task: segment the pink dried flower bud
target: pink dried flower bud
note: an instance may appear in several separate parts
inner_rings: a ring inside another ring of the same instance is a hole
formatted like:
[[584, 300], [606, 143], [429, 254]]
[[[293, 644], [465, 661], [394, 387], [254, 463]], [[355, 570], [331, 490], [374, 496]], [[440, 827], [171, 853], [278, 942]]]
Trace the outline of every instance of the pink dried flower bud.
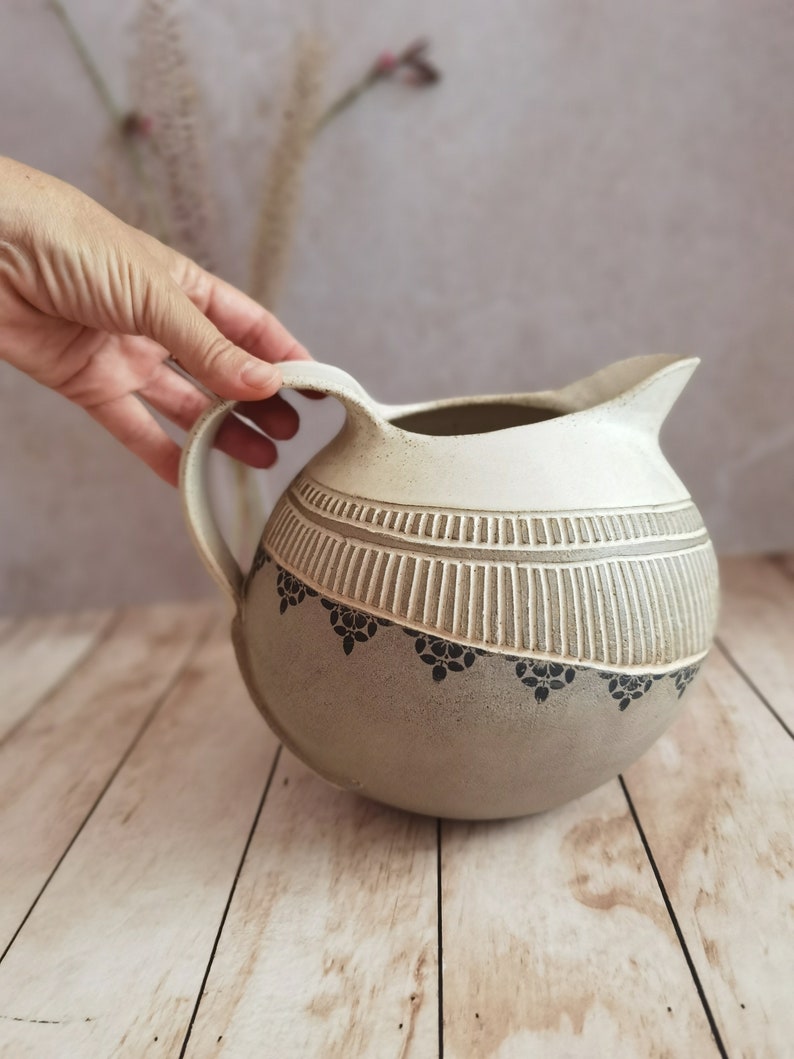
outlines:
[[374, 72], [380, 76], [386, 76], [390, 74], [395, 70], [399, 63], [397, 58], [393, 52], [386, 50], [381, 52], [376, 61], [373, 68]]

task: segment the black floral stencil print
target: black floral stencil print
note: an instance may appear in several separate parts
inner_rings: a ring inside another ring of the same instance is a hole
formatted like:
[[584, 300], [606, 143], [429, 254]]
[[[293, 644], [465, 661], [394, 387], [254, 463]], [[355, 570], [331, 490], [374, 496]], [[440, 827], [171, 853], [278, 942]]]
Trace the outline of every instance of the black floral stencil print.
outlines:
[[679, 700], [684, 692], [694, 679], [700, 669], [700, 663], [687, 666], [670, 674], [674, 681]]
[[292, 573], [279, 566], [278, 570], [277, 587], [278, 593], [281, 598], [280, 607], [280, 612], [282, 616], [290, 606], [296, 606], [302, 602], [306, 596], [317, 597], [318, 592], [306, 585]]
[[251, 564], [247, 577], [248, 581], [251, 581], [257, 572], [267, 563], [272, 562], [271, 558], [264, 548], [260, 545]]
[[558, 691], [572, 683], [576, 675], [576, 668], [559, 663], [543, 662], [530, 662], [518, 660], [515, 666], [516, 674], [524, 685], [534, 690], [535, 700], [540, 703], [547, 700], [551, 691]]
[[609, 681], [608, 689], [613, 699], [618, 702], [620, 711], [624, 711], [630, 703], [643, 697], [650, 689], [655, 681], [660, 680], [664, 674], [627, 674], [605, 673], [599, 673], [601, 678]]
[[356, 643], [363, 643], [368, 641], [376, 634], [378, 627], [392, 624], [385, 619], [378, 618], [340, 603], [321, 597], [322, 606], [330, 611], [330, 621], [334, 631], [343, 639], [343, 648], [346, 655], [350, 655]]
[[409, 629], [403, 629], [407, 634], [415, 638], [415, 649], [421, 660], [432, 667], [432, 677], [435, 682], [442, 682], [446, 677], [448, 672], [461, 672], [471, 667], [477, 656], [485, 654], [482, 650]]

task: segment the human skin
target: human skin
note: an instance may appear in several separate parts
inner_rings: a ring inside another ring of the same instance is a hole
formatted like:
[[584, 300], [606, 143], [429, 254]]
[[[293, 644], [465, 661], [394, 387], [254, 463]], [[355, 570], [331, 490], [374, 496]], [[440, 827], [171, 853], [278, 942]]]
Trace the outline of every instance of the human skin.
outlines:
[[[213, 401], [192, 379], [220, 397], [258, 403], [238, 406], [240, 411], [270, 437], [265, 437], [238, 418], [229, 417], [218, 436], [218, 448], [255, 467], [269, 467], [277, 457], [274, 441], [291, 438], [298, 428], [298, 413], [277, 394], [281, 379], [277, 364], [283, 360], [311, 359], [305, 348], [269, 313], [250, 298], [167, 246], [125, 223], [70, 185], [18, 162], [0, 156], [0, 358], [85, 409], [101, 425], [168, 483], [177, 484], [181, 450], [152, 415], [152, 409], [186, 430]], [[190, 377], [173, 370], [174, 360]]]

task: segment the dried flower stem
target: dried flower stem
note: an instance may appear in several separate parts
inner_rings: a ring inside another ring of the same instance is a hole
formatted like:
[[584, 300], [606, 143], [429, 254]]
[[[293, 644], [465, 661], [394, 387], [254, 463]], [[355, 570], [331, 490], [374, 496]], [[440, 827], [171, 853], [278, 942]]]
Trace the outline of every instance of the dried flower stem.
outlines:
[[363, 76], [340, 95], [324, 112], [317, 123], [315, 132], [319, 133], [327, 124], [357, 101], [360, 96], [380, 82], [391, 77], [402, 68], [410, 69], [414, 75], [416, 84], [425, 85], [433, 84], [440, 79], [440, 74], [436, 67], [424, 57], [429, 45], [421, 39], [411, 43], [397, 55], [385, 51]]
[[123, 134], [126, 115], [116, 102], [107, 83], [102, 75], [83, 38], [61, 0], [50, 0], [50, 5], [54, 13], [59, 19], [74, 49], [77, 56], [119, 135], [120, 141], [145, 197], [152, 225], [151, 233], [164, 242], [168, 242], [168, 231], [155, 189], [147, 171], [143, 158], [138, 146], [132, 138]]

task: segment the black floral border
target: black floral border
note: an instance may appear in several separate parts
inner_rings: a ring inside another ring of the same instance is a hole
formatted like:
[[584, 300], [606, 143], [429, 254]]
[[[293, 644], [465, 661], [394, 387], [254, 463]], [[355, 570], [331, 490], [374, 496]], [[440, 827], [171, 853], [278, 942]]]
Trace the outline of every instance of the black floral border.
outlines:
[[[515, 676], [532, 692], [537, 703], [545, 703], [556, 693], [571, 685], [579, 673], [596, 671], [608, 684], [608, 691], [622, 712], [649, 692], [656, 682], [666, 679], [673, 679], [679, 700], [699, 671], [701, 663], [693, 664], [665, 673], [642, 674], [605, 671], [591, 667], [551, 661], [536, 661], [505, 654], [504, 659], [515, 666]], [[291, 608], [299, 605], [308, 597], [319, 597], [321, 605], [329, 612], [330, 625], [341, 639], [344, 653], [349, 656], [357, 645], [369, 642], [381, 627], [395, 623], [322, 596], [291, 572], [275, 562], [277, 573], [276, 588], [280, 598], [279, 611], [282, 616]], [[420, 660], [430, 667], [433, 681], [441, 684], [449, 674], [460, 674], [472, 668], [478, 658], [490, 654], [485, 650], [402, 626], [397, 626], [414, 639], [416, 652]], [[248, 577], [249, 583], [257, 571], [273, 560], [261, 547], [257, 552]]]

